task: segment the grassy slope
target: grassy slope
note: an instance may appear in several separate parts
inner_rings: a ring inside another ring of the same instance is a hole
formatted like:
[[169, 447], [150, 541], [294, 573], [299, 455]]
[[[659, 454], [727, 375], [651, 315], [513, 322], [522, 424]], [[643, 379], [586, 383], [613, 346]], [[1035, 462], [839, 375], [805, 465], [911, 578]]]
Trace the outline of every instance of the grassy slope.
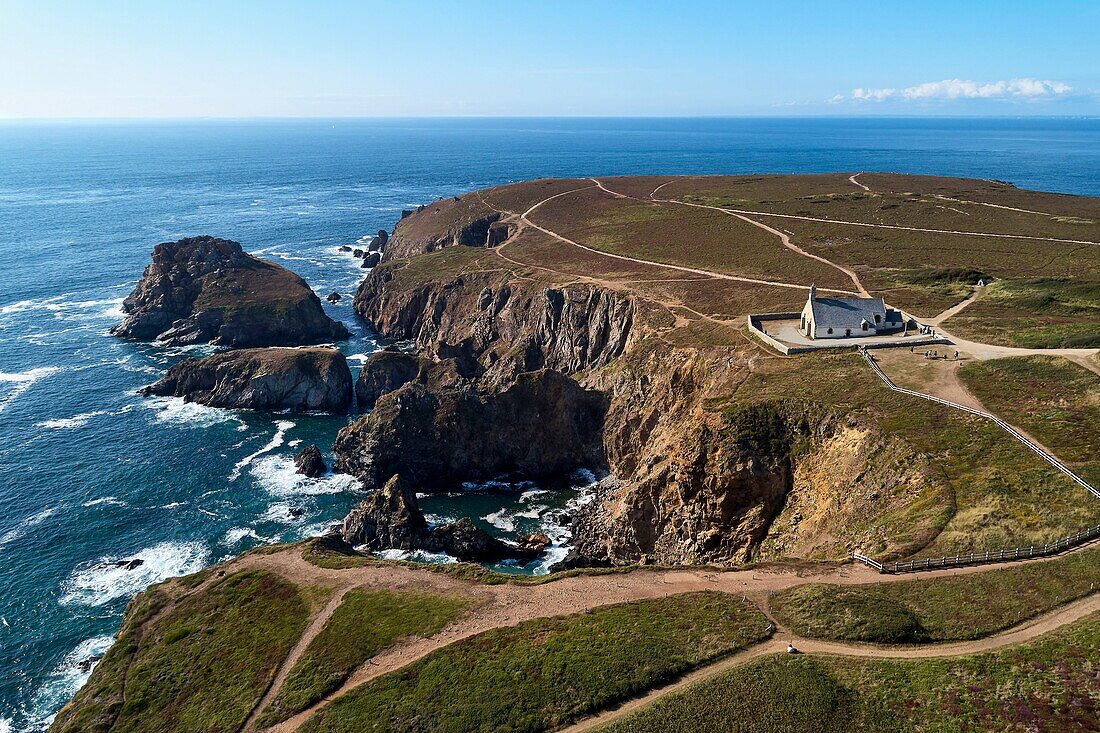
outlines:
[[462, 613], [469, 606], [469, 599], [418, 592], [356, 589], [348, 592], [321, 632], [312, 642], [290, 672], [278, 695], [259, 720], [260, 727], [266, 727], [286, 719], [306, 708], [337, 688], [359, 666], [383, 649], [408, 636], [431, 636]]
[[951, 490], [946, 494], [924, 496], [904, 511], [882, 519], [892, 537], [925, 533], [932, 540], [919, 554], [923, 556], [936, 556], [963, 551], [993, 549], [1049, 541], [1100, 521], [1100, 502], [1083, 500], [1082, 489], [1049, 466], [991, 422], [917, 398], [891, 392], [872, 374], [860, 357], [850, 352], [801, 355], [795, 359], [772, 360], [759, 367], [728, 402], [714, 401], [712, 409], [740, 409], [742, 405], [780, 399], [811, 400], [865, 418], [885, 431], [899, 436], [932, 459]]
[[1100, 547], [1048, 561], [969, 575], [862, 586], [812, 584], [795, 587], [779, 593], [772, 598], [771, 607], [777, 619], [797, 634], [818, 638], [887, 643], [933, 642], [974, 639], [994, 633], [1095, 591], [1100, 583]]
[[59, 715], [52, 730], [70, 732], [109, 731], [119, 733], [156, 730], [160, 733], [229, 733], [239, 729], [306, 625], [310, 606], [297, 587], [276, 576], [260, 571], [245, 571], [226, 576], [199, 593], [183, 598], [160, 617], [153, 617], [166, 600], [163, 591], [155, 588], [135, 601], [117, 641], [74, 700], [74, 704]]
[[346, 695], [311, 718], [302, 729], [306, 733], [325, 731], [538, 731], [552, 729], [663, 682], [695, 666], [766, 637], [767, 620], [758, 611], [733, 597], [715, 593], [697, 593], [595, 609], [585, 614], [528, 621], [514, 627], [496, 629], [450, 645], [409, 666], [371, 682]]
[[1059, 357], [1032, 356], [1000, 359], [968, 364], [958, 372], [965, 384], [987, 407], [1013, 424], [1028, 432], [1096, 484], [1100, 486], [1100, 377], [1079, 365]]
[[1100, 617], [1094, 616], [1068, 628], [1017, 648], [967, 657], [903, 661], [821, 657], [769, 657], [718, 676], [675, 695], [671, 695], [618, 722], [601, 728], [601, 733], [686, 733], [696, 731], [719, 733], [759, 733], [929, 731], [940, 733], [978, 732], [1083, 731], [1100, 729], [1100, 687], [1096, 683], [1098, 664], [1095, 651], [1100, 645]]

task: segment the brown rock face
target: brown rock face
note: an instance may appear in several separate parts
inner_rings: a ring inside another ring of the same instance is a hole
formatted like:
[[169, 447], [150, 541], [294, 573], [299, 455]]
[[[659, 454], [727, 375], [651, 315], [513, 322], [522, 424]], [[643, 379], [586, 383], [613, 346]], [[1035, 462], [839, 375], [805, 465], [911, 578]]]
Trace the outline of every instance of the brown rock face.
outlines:
[[368, 409], [372, 408], [380, 397], [396, 390], [418, 377], [423, 364], [420, 358], [394, 350], [384, 350], [372, 354], [362, 368], [355, 385], [355, 393], [361, 407]]
[[123, 304], [125, 319], [111, 332], [120, 337], [143, 341], [158, 340], [170, 345], [206, 343], [239, 347], [307, 345], [347, 339], [349, 334], [344, 326], [326, 315], [317, 296], [300, 277], [280, 266], [245, 253], [237, 242], [202, 235], [157, 245], [142, 278]]
[[345, 357], [335, 349], [316, 348], [302, 349], [280, 348], [234, 350], [199, 359], [186, 359], [171, 367], [164, 378], [142, 390], [143, 394], [182, 397], [186, 400], [215, 407], [277, 410], [343, 412], [349, 407], [352, 397], [352, 379]]
[[372, 271], [360, 286], [354, 299], [355, 308], [379, 333], [398, 340], [413, 340], [424, 354], [437, 358], [454, 357], [456, 349], [468, 360], [479, 363], [486, 384], [507, 384], [520, 372], [548, 368], [571, 374], [601, 367], [622, 354], [630, 342], [636, 307], [631, 297], [583, 283], [553, 288], [539, 287], [529, 283], [505, 283], [491, 274], [477, 273], [439, 283], [424, 283], [405, 288], [395, 282], [393, 267], [381, 267]]
[[359, 477], [369, 489], [382, 485], [398, 473], [425, 491], [447, 491], [464, 481], [485, 480], [509, 473], [532, 477], [562, 474], [581, 466], [603, 466], [600, 441], [605, 403], [602, 394], [584, 389], [572, 380], [550, 369], [520, 374], [514, 383], [503, 391], [483, 393], [467, 385], [454, 385], [433, 393], [425, 383], [410, 382], [379, 400], [370, 414], [340, 431], [335, 443], [336, 469]]
[[313, 478], [318, 478], [324, 475], [328, 469], [324, 462], [322, 454], [317, 445], [311, 444], [299, 453], [294, 460], [298, 473]]
[[372, 550], [396, 549], [411, 550], [419, 548], [428, 530], [427, 524], [419, 508], [413, 486], [399, 476], [393, 476], [385, 485], [366, 498], [345, 518], [342, 529], [342, 537], [349, 543], [356, 546], [365, 545]]
[[418, 505], [414, 487], [400, 476], [394, 476], [381, 488], [371, 494], [345, 517], [341, 532], [344, 541], [354, 546], [365, 546], [374, 551], [390, 549], [419, 550], [448, 554], [462, 561], [477, 562], [494, 562], [510, 558], [533, 559], [544, 549], [527, 546], [515, 547], [494, 538], [466, 518], [434, 527], [429, 527]]

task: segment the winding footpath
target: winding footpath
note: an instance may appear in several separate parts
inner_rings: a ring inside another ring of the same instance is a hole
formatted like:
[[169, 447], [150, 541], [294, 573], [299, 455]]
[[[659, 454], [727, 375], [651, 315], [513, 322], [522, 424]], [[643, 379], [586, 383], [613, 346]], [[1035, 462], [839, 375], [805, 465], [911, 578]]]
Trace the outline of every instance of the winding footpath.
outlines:
[[[707, 590], [745, 597], [770, 617], [769, 600], [772, 594], [807, 582], [853, 585], [901, 582], [912, 577], [880, 574], [862, 565], [791, 566], [781, 565], [729, 571], [694, 568], [663, 570], [636, 569], [621, 573], [570, 576], [539, 585], [485, 585], [439, 573], [400, 566], [371, 566], [338, 570], [320, 568], [304, 560], [297, 546], [275, 554], [243, 556], [232, 561], [232, 570], [257, 568], [273, 572], [301, 585], [331, 588], [334, 596], [315, 615], [242, 731], [254, 733], [257, 714], [276, 696], [289, 670], [334, 611], [344, 593], [353, 588], [408, 588], [428, 592], [461, 594], [473, 598], [473, 610], [430, 638], [413, 637], [397, 644], [364, 663], [331, 695], [286, 721], [268, 729], [274, 733], [296, 732], [315, 712], [374, 679], [412, 664], [438, 649], [489, 630], [553, 616], [577, 614], [601, 606]], [[586, 730], [627, 713], [651, 701], [763, 655], [783, 652], [788, 641], [804, 653], [888, 659], [909, 659], [968, 655], [1022, 643], [1100, 611], [1100, 593], [1093, 593], [1005, 631], [974, 641], [899, 647], [827, 641], [798, 637], [772, 620], [776, 633], [767, 641], [699, 669], [622, 706], [582, 721], [569, 730]], [[927, 571], [920, 578], [953, 577], [988, 572], [993, 566]], [[1042, 560], [1001, 563], [998, 567], [1028, 564]]]

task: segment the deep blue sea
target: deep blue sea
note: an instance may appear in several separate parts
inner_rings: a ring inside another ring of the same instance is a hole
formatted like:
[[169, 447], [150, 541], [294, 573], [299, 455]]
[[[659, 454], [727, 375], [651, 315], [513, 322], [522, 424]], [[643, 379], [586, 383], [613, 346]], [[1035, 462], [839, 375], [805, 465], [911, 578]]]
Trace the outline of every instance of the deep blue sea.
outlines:
[[[359, 497], [353, 482], [337, 475], [314, 481], [296, 476], [289, 459], [304, 444], [315, 441], [327, 452], [344, 418], [219, 411], [167, 399], [142, 399], [134, 393], [183, 356], [205, 353], [122, 342], [106, 334], [157, 242], [206, 233], [239, 240], [246, 249], [297, 271], [322, 295], [334, 290], [350, 295], [364, 271], [337, 247], [369, 241], [370, 233], [391, 228], [403, 208], [477, 188], [535, 177], [663, 173], [889, 171], [996, 178], [1031, 188], [1100, 196], [1100, 120], [1002, 119], [476, 119], [61, 123], [0, 123], [0, 733], [41, 730], [88, 675], [84, 661], [104, 652], [128, 599], [153, 581], [197, 569], [256, 545], [316, 534], [341, 517]], [[570, 489], [524, 486], [437, 499], [425, 508], [438, 517], [470, 514], [500, 533], [532, 528], [570, 497]], [[328, 309], [356, 334], [343, 348], [356, 364], [376, 347], [347, 300]], [[114, 560], [142, 558], [134, 571], [113, 567]]]

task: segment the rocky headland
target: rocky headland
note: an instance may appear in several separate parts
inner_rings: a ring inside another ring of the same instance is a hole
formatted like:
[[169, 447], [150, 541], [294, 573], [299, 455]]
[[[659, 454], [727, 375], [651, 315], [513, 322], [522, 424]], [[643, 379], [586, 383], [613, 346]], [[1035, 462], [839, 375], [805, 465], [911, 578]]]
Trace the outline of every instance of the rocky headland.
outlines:
[[[634, 293], [585, 281], [559, 282], [515, 277], [510, 271], [430, 269], [448, 247], [494, 247], [514, 233], [514, 221], [467, 196], [426, 206], [403, 217], [385, 247], [382, 264], [370, 272], [355, 294], [354, 308], [380, 335], [409, 344], [416, 352], [377, 354], [363, 369], [356, 387], [360, 403], [374, 410], [339, 433], [335, 446], [335, 469], [358, 476], [369, 490], [380, 491], [397, 475], [414, 495], [501, 476], [542, 477], [583, 467], [604, 475], [595, 498], [573, 517], [574, 546], [564, 566], [706, 563], [733, 564], [752, 558], [789, 556], [844, 557], [852, 548], [873, 547], [888, 554], [918, 547], [928, 537], [917, 532], [893, 539], [879, 523], [859, 521], [865, 516], [879, 516], [939, 488], [940, 481], [927, 470], [924, 457], [901, 440], [883, 435], [875, 425], [815, 403], [769, 397], [716, 410], [710, 404], [735, 392], [751, 371], [750, 348], [713, 348], [705, 342], [674, 343], [660, 337], [669, 327], [667, 310]], [[879, 450], [901, 458], [882, 465], [871, 458]]]
[[343, 353], [331, 348], [273, 348], [265, 348], [232, 350], [201, 359], [186, 359], [171, 367], [165, 377], [141, 391], [146, 395], [182, 397], [187, 401], [215, 407], [272, 410], [346, 412], [353, 400], [352, 376]]
[[153, 250], [151, 263], [134, 289], [123, 303], [124, 320], [111, 330], [114, 335], [140, 341], [156, 341], [175, 346], [208, 343], [232, 347], [289, 346], [320, 344], [347, 339], [349, 334], [344, 326], [326, 315], [319, 299], [302, 278], [277, 264], [257, 258], [243, 251], [239, 243], [209, 236], [199, 236], [158, 244]]

